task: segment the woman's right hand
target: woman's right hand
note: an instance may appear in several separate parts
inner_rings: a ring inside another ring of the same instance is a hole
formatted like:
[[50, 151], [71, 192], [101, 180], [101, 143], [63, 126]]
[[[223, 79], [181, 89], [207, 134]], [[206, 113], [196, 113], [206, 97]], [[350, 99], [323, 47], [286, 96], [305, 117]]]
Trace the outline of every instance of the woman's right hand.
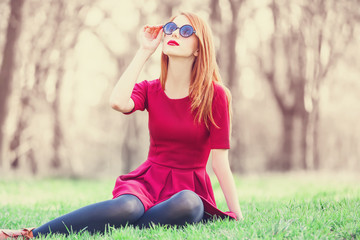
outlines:
[[144, 26], [140, 34], [140, 38], [141, 48], [147, 51], [148, 51], [152, 54], [156, 50], [160, 43], [162, 38], [163, 32], [162, 25], [153, 26], [149, 26], [147, 25], [145, 26]]

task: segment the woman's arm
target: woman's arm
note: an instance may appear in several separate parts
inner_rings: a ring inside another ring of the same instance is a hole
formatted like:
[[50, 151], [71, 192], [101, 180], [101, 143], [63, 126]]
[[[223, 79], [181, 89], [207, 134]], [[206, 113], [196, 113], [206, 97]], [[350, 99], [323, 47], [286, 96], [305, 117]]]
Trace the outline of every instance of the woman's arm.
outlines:
[[148, 59], [155, 51], [161, 41], [162, 33], [162, 26], [145, 26], [141, 32], [141, 45], [135, 56], [127, 68], [118, 81], [114, 88], [110, 97], [110, 104], [112, 108], [116, 110], [124, 113], [129, 112], [134, 108], [134, 103], [131, 98], [131, 94], [135, 84], [142, 69], [144, 65]]
[[236, 214], [238, 220], [243, 219], [242, 213], [240, 207], [236, 188], [234, 180], [229, 164], [228, 154], [228, 150], [224, 149], [212, 149], [212, 166], [213, 170], [216, 175], [221, 187], [225, 197], [228, 206], [230, 211]]

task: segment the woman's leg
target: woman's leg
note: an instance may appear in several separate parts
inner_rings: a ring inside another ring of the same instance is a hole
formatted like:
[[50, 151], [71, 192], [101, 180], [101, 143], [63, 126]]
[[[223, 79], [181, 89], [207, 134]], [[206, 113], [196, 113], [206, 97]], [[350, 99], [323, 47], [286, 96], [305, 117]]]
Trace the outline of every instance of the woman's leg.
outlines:
[[169, 199], [154, 206], [144, 213], [144, 215], [134, 224], [140, 227], [147, 227], [151, 225], [151, 223], [159, 224], [178, 225], [184, 225], [187, 223], [196, 223], [201, 221], [203, 217], [204, 211], [204, 207], [202, 201], [199, 196], [195, 193], [189, 190], [184, 190], [174, 195]]
[[79, 209], [57, 218], [33, 230], [34, 237], [38, 236], [39, 234], [44, 235], [51, 233], [55, 233], [68, 234], [68, 231], [78, 232], [82, 230], [93, 232], [104, 232], [108, 225], [116, 227], [122, 226], [128, 223], [133, 223], [139, 219], [144, 213], [144, 207], [141, 201], [135, 195], [120, 195], [118, 198], [90, 205]]

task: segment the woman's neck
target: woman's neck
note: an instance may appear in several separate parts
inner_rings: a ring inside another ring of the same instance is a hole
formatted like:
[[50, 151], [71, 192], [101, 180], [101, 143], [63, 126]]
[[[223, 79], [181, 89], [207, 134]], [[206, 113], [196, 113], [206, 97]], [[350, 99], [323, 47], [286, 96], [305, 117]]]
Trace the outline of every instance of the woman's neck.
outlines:
[[168, 69], [165, 87], [165, 91], [170, 98], [180, 98], [188, 96], [191, 79], [191, 72], [194, 58], [173, 57], [169, 57]]

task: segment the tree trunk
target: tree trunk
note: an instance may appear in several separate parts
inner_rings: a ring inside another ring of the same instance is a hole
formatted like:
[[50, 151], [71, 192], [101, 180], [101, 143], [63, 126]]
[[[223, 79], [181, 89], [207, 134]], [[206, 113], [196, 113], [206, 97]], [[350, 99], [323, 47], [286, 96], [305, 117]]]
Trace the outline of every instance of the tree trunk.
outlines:
[[[219, 38], [220, 44], [217, 46], [215, 46], [216, 56], [217, 62], [221, 71], [222, 67], [227, 65], [223, 64], [226, 62], [225, 59], [227, 57], [227, 54], [224, 54], [225, 56], [222, 55], [222, 52], [224, 52], [226, 48], [223, 44], [221, 44], [226, 37], [226, 35], [224, 36], [223, 32], [224, 32], [223, 28], [221, 10], [219, 0], [211, 0], [210, 5], [210, 14], [211, 28], [214, 34], [214, 36], [218, 36]], [[215, 40], [214, 43], [215, 45]]]
[[20, 34], [22, 18], [22, 9], [24, 0], [10, 0], [10, 13], [7, 30], [6, 40], [4, 48], [3, 57], [0, 72], [0, 166], [3, 165], [2, 155], [2, 151], [4, 131], [4, 124], [6, 119], [7, 113], [7, 107], [8, 99], [10, 95], [11, 91], [11, 85], [13, 73], [15, 67], [16, 49], [16, 45]]
[[63, 75], [63, 70], [61, 69], [59, 70], [58, 71], [58, 75], [56, 84], [55, 88], [55, 98], [52, 103], [53, 117], [53, 133], [54, 133], [52, 146], [53, 144], [53, 157], [51, 161], [51, 166], [56, 169], [60, 167], [61, 165], [60, 151], [60, 147], [63, 141], [63, 133], [60, 118], [60, 95], [61, 83]]
[[233, 0], [230, 0], [231, 9], [232, 15], [232, 20], [229, 31], [227, 34], [228, 44], [228, 52], [227, 50], [229, 60], [227, 69], [228, 77], [227, 82], [230, 88], [231, 88], [235, 89], [236, 85], [236, 78], [237, 74], [236, 69], [237, 60], [236, 49], [236, 44], [238, 32], [238, 17], [239, 9], [241, 5], [241, 1], [240, 3]]
[[[296, 134], [293, 134], [293, 147], [292, 168], [299, 168], [304, 170], [308, 168], [308, 159], [307, 155], [308, 149], [312, 147], [308, 145], [309, 140], [308, 135], [308, 130], [311, 125], [311, 120], [309, 117], [309, 112], [305, 109], [305, 105], [304, 101], [305, 97], [305, 79], [303, 76], [303, 71], [301, 66], [304, 66], [306, 60], [302, 59], [302, 57], [298, 57], [297, 61], [299, 68], [299, 73], [295, 74], [298, 76], [292, 76], [294, 83], [293, 82], [295, 90], [293, 94], [295, 99], [293, 110], [295, 117], [299, 120], [299, 124], [295, 126], [294, 125]], [[297, 54], [302, 56], [301, 50]], [[302, 45], [300, 44], [299, 49], [302, 49]]]
[[221, 21], [221, 10], [219, 0], [211, 0], [210, 5], [211, 12], [210, 13], [210, 17], [211, 23], [215, 24], [216, 26], [215, 25], [216, 32], [218, 29], [216, 28], [220, 25]]
[[[9, 160], [10, 162], [11, 168], [15, 168], [14, 169], [18, 168], [20, 159], [20, 154], [17, 150], [20, 145], [21, 139], [21, 134], [23, 130], [25, 127], [25, 123], [23, 119], [22, 118], [18, 118], [17, 121], [16, 130], [10, 142], [10, 151], [13, 153]], [[20, 111], [22, 112], [24, 108], [23, 107], [28, 101], [29, 100], [22, 97], [20, 101]], [[23, 116], [23, 114], [20, 114], [20, 116]]]
[[319, 110], [319, 101], [314, 101], [313, 106], [314, 104], [313, 111], [313, 130], [312, 134], [313, 142], [312, 157], [313, 161], [313, 167], [315, 170], [319, 170], [320, 166], [319, 141], [319, 117], [320, 119]]
[[[225, 82], [229, 88], [233, 90], [233, 98], [232, 102], [238, 102], [240, 97], [237, 90], [238, 85], [237, 80], [238, 79], [236, 46], [239, 29], [238, 18], [240, 9], [244, 0], [229, 0], [230, 5], [231, 7], [232, 19], [229, 30], [226, 34], [227, 46], [226, 56], [227, 60], [227, 74]], [[243, 155], [243, 145], [240, 132], [241, 132], [239, 122], [236, 118], [241, 114], [237, 110], [237, 108], [233, 108], [233, 114], [234, 118], [232, 122], [232, 147], [230, 159], [235, 161], [230, 162], [233, 169], [238, 172], [243, 172], [245, 168], [241, 165], [241, 161], [237, 160]]]
[[317, 111], [316, 114], [314, 125], [314, 150], [313, 154], [314, 162], [314, 168], [315, 170], [319, 170], [320, 168], [320, 157], [319, 140], [319, 114]]
[[[53, 156], [51, 162], [51, 166], [56, 169], [60, 168], [61, 166], [60, 148], [63, 141], [63, 134], [62, 127], [60, 119], [60, 95], [64, 71], [63, 67], [65, 63], [66, 51], [68, 49], [61, 49], [61, 43], [58, 44], [61, 51], [60, 54], [57, 69], [57, 77], [55, 87], [55, 96], [53, 101], [51, 105], [53, 112], [53, 140], [52, 144], [53, 148]], [[59, 37], [60, 32], [61, 24], [65, 19], [64, 12], [64, 4], [61, 0], [58, 4], [58, 9], [55, 18], [56, 27], [54, 33], [54, 41], [60, 38]]]
[[294, 136], [294, 114], [290, 111], [283, 114], [283, 131], [282, 136], [283, 134], [282, 140], [283, 138], [282, 146], [282, 150], [279, 156], [278, 160], [273, 169], [278, 170], [283, 170], [287, 171], [291, 169], [292, 168], [293, 158]]
[[23, 144], [22, 141], [31, 141], [31, 136], [24, 136], [23, 132], [28, 126], [28, 120], [31, 114], [29, 110], [31, 108], [30, 104], [30, 100], [31, 92], [27, 88], [21, 90], [20, 107], [20, 111], [19, 116], [17, 119], [17, 123], [15, 132], [10, 143], [10, 151], [13, 153], [9, 160], [12, 168], [17, 169], [24, 165], [24, 161], [26, 160], [30, 163], [30, 167], [34, 175], [37, 171], [38, 167], [35, 159], [33, 150], [30, 144]]
[[309, 162], [309, 158], [307, 153], [312, 146], [313, 145], [309, 144], [311, 141], [309, 138], [309, 129], [311, 129], [311, 122], [308, 114], [303, 114], [305, 115], [301, 116], [301, 123], [300, 150], [301, 155], [300, 158], [300, 165], [301, 169], [308, 169], [311, 165]]

